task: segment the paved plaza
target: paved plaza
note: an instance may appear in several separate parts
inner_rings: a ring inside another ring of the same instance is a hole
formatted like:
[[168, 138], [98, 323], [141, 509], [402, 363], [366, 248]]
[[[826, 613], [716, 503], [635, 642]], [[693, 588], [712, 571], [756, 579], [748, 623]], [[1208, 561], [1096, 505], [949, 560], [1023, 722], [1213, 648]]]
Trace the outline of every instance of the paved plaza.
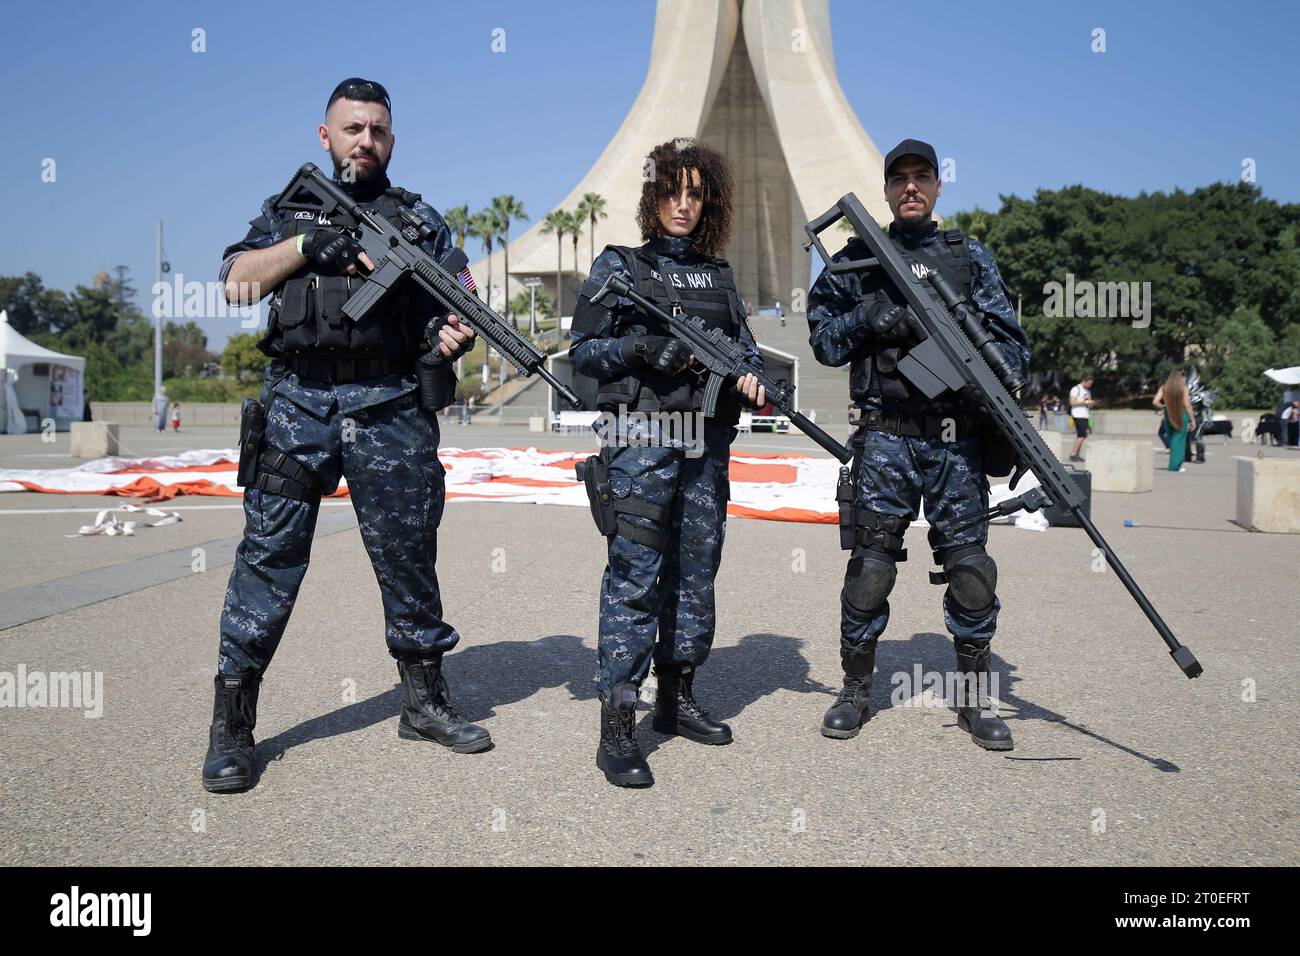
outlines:
[[[644, 792], [612, 788], [593, 765], [598, 731], [594, 649], [603, 547], [585, 508], [455, 501], [447, 505], [439, 546], [446, 615], [464, 637], [446, 663], [454, 700], [494, 735], [494, 750], [466, 756], [397, 738], [397, 671], [385, 648], [379, 594], [347, 500], [325, 504], [309, 571], [287, 633], [260, 692], [257, 787], [243, 795], [211, 796], [198, 783], [211, 709], [218, 617], [243, 516], [236, 498], [183, 498], [171, 503], [184, 521], [124, 538], [74, 536], [112, 497], [0, 494], [0, 673], [102, 672], [102, 716], [57, 707], [0, 708], [0, 863], [55, 864], [1121, 864], [1300, 864], [1294, 703], [1300, 537], [1247, 532], [1235, 525], [1235, 455], [1289, 453], [1211, 439], [1208, 463], [1170, 475], [1158, 453], [1153, 493], [1093, 495], [1093, 519], [1177, 634], [1203, 661], [1205, 676], [1189, 682], [1081, 530], [1054, 527], [1043, 534], [996, 525], [989, 532], [1004, 610], [993, 646], [1002, 712], [1016, 736], [1012, 753], [978, 750], [945, 706], [926, 706], [914, 676], [953, 666], [923, 532], [911, 531], [878, 661], [871, 720], [856, 740], [825, 740], [816, 729], [839, 684], [838, 593], [845, 562], [834, 526], [732, 519], [718, 585], [718, 635], [696, 689], [715, 716], [732, 723], [736, 743], [717, 749], [654, 733], [645, 709], [638, 731], [657, 781]], [[446, 425], [444, 446], [589, 448], [588, 437], [529, 434], [524, 428]], [[123, 454], [150, 455], [235, 445], [234, 429], [191, 429], [177, 435], [125, 428]], [[37, 435], [0, 436], [0, 468], [71, 467], [66, 433], [50, 446]], [[747, 435], [735, 447], [755, 452], [811, 451], [801, 436]]]

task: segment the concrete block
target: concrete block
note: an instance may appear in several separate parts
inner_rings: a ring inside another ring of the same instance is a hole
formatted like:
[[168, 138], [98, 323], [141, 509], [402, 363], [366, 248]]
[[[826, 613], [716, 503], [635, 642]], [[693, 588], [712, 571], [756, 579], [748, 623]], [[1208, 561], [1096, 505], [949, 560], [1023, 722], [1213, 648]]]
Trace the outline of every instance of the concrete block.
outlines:
[[1039, 431], [1039, 436], [1058, 461], [1064, 461], [1068, 453], [1068, 449], [1073, 440], [1059, 432], [1050, 431]]
[[71, 422], [70, 429], [71, 456], [82, 458], [98, 458], [119, 455], [118, 438], [118, 426], [117, 422], [93, 421], [91, 422]]
[[1250, 530], [1281, 533], [1300, 533], [1300, 461], [1283, 459], [1237, 457], [1237, 506], [1236, 523]]
[[1092, 491], [1099, 492], [1142, 493], [1152, 491], [1154, 484], [1154, 452], [1150, 442], [1138, 440], [1089, 439], [1085, 444], [1083, 452], [1086, 458], [1086, 467], [1092, 474]]

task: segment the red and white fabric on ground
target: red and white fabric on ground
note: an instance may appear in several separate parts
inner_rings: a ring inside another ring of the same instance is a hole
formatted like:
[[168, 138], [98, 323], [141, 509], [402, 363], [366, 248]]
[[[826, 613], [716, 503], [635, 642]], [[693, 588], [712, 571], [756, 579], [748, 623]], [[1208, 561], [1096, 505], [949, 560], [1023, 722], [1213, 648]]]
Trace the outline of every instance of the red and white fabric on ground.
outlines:
[[[181, 495], [242, 496], [236, 481], [237, 452], [233, 449], [211, 449], [149, 459], [103, 458], [68, 469], [0, 469], [0, 492], [25, 490], [50, 493], [99, 494], [165, 500]], [[587, 452], [497, 448], [463, 449], [441, 447], [439, 457], [446, 470], [446, 500], [552, 504], [587, 507], [586, 492], [576, 479], [574, 466]], [[728, 515], [782, 521], [835, 524], [838, 520], [835, 497], [839, 466], [833, 459], [799, 455], [755, 455], [736, 453], [730, 458], [731, 498]], [[1015, 514], [1015, 525], [1043, 531], [1047, 526], [1041, 515]], [[1012, 495], [1005, 484], [992, 488], [993, 504]], [[1022, 493], [1036, 483], [1029, 474], [1017, 490]], [[333, 497], [348, 495], [345, 481]]]

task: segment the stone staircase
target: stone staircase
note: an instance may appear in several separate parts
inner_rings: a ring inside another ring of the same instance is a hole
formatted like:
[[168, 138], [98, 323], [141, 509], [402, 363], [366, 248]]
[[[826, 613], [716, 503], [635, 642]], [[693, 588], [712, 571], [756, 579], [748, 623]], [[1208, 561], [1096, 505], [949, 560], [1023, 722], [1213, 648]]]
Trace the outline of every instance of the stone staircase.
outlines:
[[753, 315], [748, 322], [757, 341], [761, 344], [795, 356], [799, 360], [796, 398], [799, 410], [807, 414], [811, 410], [815, 412], [815, 419], [819, 424], [835, 426], [847, 425], [847, 408], [849, 404], [847, 367], [838, 369], [821, 365], [816, 359], [808, 342], [808, 325], [804, 314], [786, 314], [784, 328], [777, 316]]

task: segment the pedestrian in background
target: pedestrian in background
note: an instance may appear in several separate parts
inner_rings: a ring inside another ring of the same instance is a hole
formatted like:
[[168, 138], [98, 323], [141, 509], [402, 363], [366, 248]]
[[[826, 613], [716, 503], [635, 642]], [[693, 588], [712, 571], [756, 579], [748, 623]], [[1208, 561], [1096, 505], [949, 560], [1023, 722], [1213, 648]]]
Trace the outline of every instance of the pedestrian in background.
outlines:
[[1180, 370], [1174, 369], [1160, 390], [1164, 408], [1163, 419], [1170, 451], [1168, 470], [1174, 472], [1185, 471], [1184, 464], [1186, 457], [1188, 436], [1196, 426], [1196, 419], [1192, 410], [1183, 374]]
[[1076, 438], [1070, 458], [1071, 462], [1082, 462], [1081, 452], [1084, 441], [1090, 433], [1090, 411], [1097, 403], [1092, 399], [1090, 390], [1094, 380], [1091, 375], [1087, 375], [1070, 390], [1071, 415], [1076, 431]]
[[160, 434], [165, 431], [166, 417], [170, 403], [166, 395], [166, 386], [160, 386], [154, 398], [152, 407], [153, 415], [153, 423], [155, 431]]

